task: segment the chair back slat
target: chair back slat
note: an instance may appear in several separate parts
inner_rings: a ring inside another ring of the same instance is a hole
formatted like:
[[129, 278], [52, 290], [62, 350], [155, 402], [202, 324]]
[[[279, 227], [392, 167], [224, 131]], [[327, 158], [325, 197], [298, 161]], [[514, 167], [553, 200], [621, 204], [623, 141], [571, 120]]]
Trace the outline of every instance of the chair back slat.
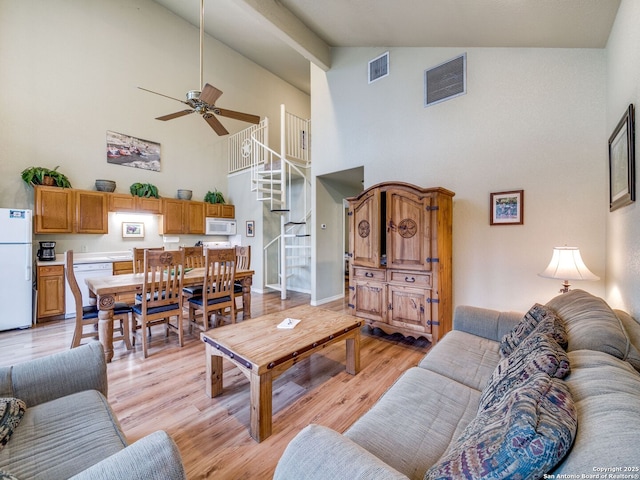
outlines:
[[65, 254], [65, 271], [68, 283], [76, 305], [76, 319], [82, 320], [83, 312], [83, 303], [82, 294], [75, 275], [73, 265], [73, 250], [67, 250]]
[[206, 267], [205, 274], [203, 295], [205, 295], [207, 300], [215, 299], [229, 296], [233, 296], [236, 267], [236, 255], [234, 247], [229, 249], [206, 249], [205, 260]]
[[194, 246], [192, 247], [183, 247], [179, 248], [184, 252], [184, 268], [203, 268], [205, 265], [205, 260], [203, 248], [202, 246]]
[[181, 251], [172, 251], [154, 250], [148, 249], [144, 255], [144, 269], [147, 273], [144, 279], [143, 285], [142, 306], [143, 311], [152, 308], [179, 303], [181, 306], [182, 298], [182, 287], [184, 272], [184, 253]]
[[133, 248], [133, 273], [144, 273], [144, 254], [145, 250], [164, 251], [164, 247], [155, 247], [153, 248], [147, 248], [149, 249], [141, 248]]

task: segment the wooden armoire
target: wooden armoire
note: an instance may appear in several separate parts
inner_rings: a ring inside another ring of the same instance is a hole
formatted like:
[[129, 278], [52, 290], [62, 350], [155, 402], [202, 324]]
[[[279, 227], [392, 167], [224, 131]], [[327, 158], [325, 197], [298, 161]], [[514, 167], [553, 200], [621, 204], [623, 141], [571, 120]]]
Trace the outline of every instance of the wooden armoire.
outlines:
[[452, 327], [452, 199], [455, 193], [443, 188], [423, 188], [406, 183], [386, 182], [370, 187], [357, 196], [349, 199], [349, 306], [351, 314], [363, 318], [368, 325], [382, 329], [386, 333], [400, 333], [406, 336], [426, 338], [434, 344]]

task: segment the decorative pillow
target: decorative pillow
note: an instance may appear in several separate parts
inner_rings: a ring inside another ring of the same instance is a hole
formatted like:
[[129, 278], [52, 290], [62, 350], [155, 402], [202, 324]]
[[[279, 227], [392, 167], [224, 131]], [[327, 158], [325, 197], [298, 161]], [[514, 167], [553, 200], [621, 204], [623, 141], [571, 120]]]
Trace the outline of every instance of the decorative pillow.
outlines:
[[496, 367], [482, 393], [479, 406], [479, 411], [485, 410], [500, 400], [512, 390], [520, 386], [538, 373], [543, 373], [551, 377], [564, 378], [570, 371], [570, 363], [566, 352], [559, 346], [555, 340], [542, 333], [534, 331], [507, 357], [501, 360]]
[[554, 310], [564, 321], [569, 339], [567, 351], [581, 350], [583, 349], [600, 351], [617, 357], [626, 361], [630, 344], [623, 327], [613, 311], [605, 301], [582, 290], [572, 290], [567, 293], [559, 295], [549, 301], [546, 305]]
[[514, 390], [491, 409], [481, 412], [467, 427], [459, 438], [453, 442], [438, 462], [429, 469], [424, 476], [424, 480], [457, 478], [478, 479], [532, 479], [541, 478], [563, 459], [574, 441], [577, 428], [577, 412], [569, 390], [564, 381], [539, 373], [519, 388]]
[[14, 398], [0, 398], [0, 449], [7, 444], [11, 435], [20, 422], [26, 410], [26, 404], [21, 400]]
[[507, 356], [526, 338], [537, 328], [543, 328], [540, 324], [544, 322], [544, 330], [547, 332], [565, 349], [567, 345], [567, 337], [566, 330], [562, 321], [553, 310], [547, 307], [536, 303], [531, 308], [525, 315], [522, 321], [515, 326], [510, 332], [502, 337], [500, 347], [500, 352], [503, 357]]

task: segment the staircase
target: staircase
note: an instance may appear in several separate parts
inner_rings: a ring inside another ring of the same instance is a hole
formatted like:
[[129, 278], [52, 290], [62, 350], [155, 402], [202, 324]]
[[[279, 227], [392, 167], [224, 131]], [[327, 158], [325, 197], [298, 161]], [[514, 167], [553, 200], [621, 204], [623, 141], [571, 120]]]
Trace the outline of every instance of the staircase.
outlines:
[[311, 240], [310, 235], [310, 221], [311, 217], [310, 200], [311, 186], [309, 178], [310, 164], [310, 122], [286, 111], [285, 106], [281, 104], [280, 135], [281, 154], [268, 147], [268, 119], [236, 135], [229, 150], [239, 151], [243, 159], [242, 163], [250, 162], [251, 174], [251, 190], [256, 193], [257, 200], [267, 205], [270, 215], [278, 216], [280, 224], [279, 234], [269, 241], [267, 237], [263, 253], [265, 287], [281, 291], [281, 298], [286, 299], [288, 288], [310, 293]]

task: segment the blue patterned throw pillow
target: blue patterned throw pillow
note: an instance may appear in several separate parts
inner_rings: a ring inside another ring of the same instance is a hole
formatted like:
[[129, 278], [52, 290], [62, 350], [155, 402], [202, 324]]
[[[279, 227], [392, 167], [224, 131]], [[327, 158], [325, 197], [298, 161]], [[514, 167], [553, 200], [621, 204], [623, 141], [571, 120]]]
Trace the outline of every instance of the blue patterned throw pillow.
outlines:
[[524, 316], [522, 320], [508, 333], [502, 337], [500, 345], [500, 352], [503, 357], [507, 356], [535, 330], [543, 330], [552, 336], [562, 348], [566, 349], [567, 345], [567, 335], [564, 323], [557, 315], [554, 310], [546, 306], [536, 303], [531, 308]]
[[456, 441], [452, 443], [443, 456], [424, 475], [425, 480], [441, 480], [454, 478], [495, 480], [504, 479], [534, 479], [541, 478], [563, 459], [574, 441], [577, 428], [577, 413], [569, 390], [564, 381], [539, 372], [524, 385], [512, 391], [500, 401], [487, 410], [481, 412], [467, 427]]
[[0, 449], [4, 447], [8, 442], [13, 432], [20, 422], [26, 410], [26, 404], [21, 400], [14, 398], [0, 398]]
[[564, 349], [559, 346], [555, 340], [540, 332], [535, 329], [508, 357], [504, 358], [498, 363], [482, 393], [479, 406], [479, 411], [486, 409], [501, 399], [511, 390], [520, 386], [537, 373], [543, 373], [551, 377], [564, 378], [570, 371], [570, 364], [569, 359]]

